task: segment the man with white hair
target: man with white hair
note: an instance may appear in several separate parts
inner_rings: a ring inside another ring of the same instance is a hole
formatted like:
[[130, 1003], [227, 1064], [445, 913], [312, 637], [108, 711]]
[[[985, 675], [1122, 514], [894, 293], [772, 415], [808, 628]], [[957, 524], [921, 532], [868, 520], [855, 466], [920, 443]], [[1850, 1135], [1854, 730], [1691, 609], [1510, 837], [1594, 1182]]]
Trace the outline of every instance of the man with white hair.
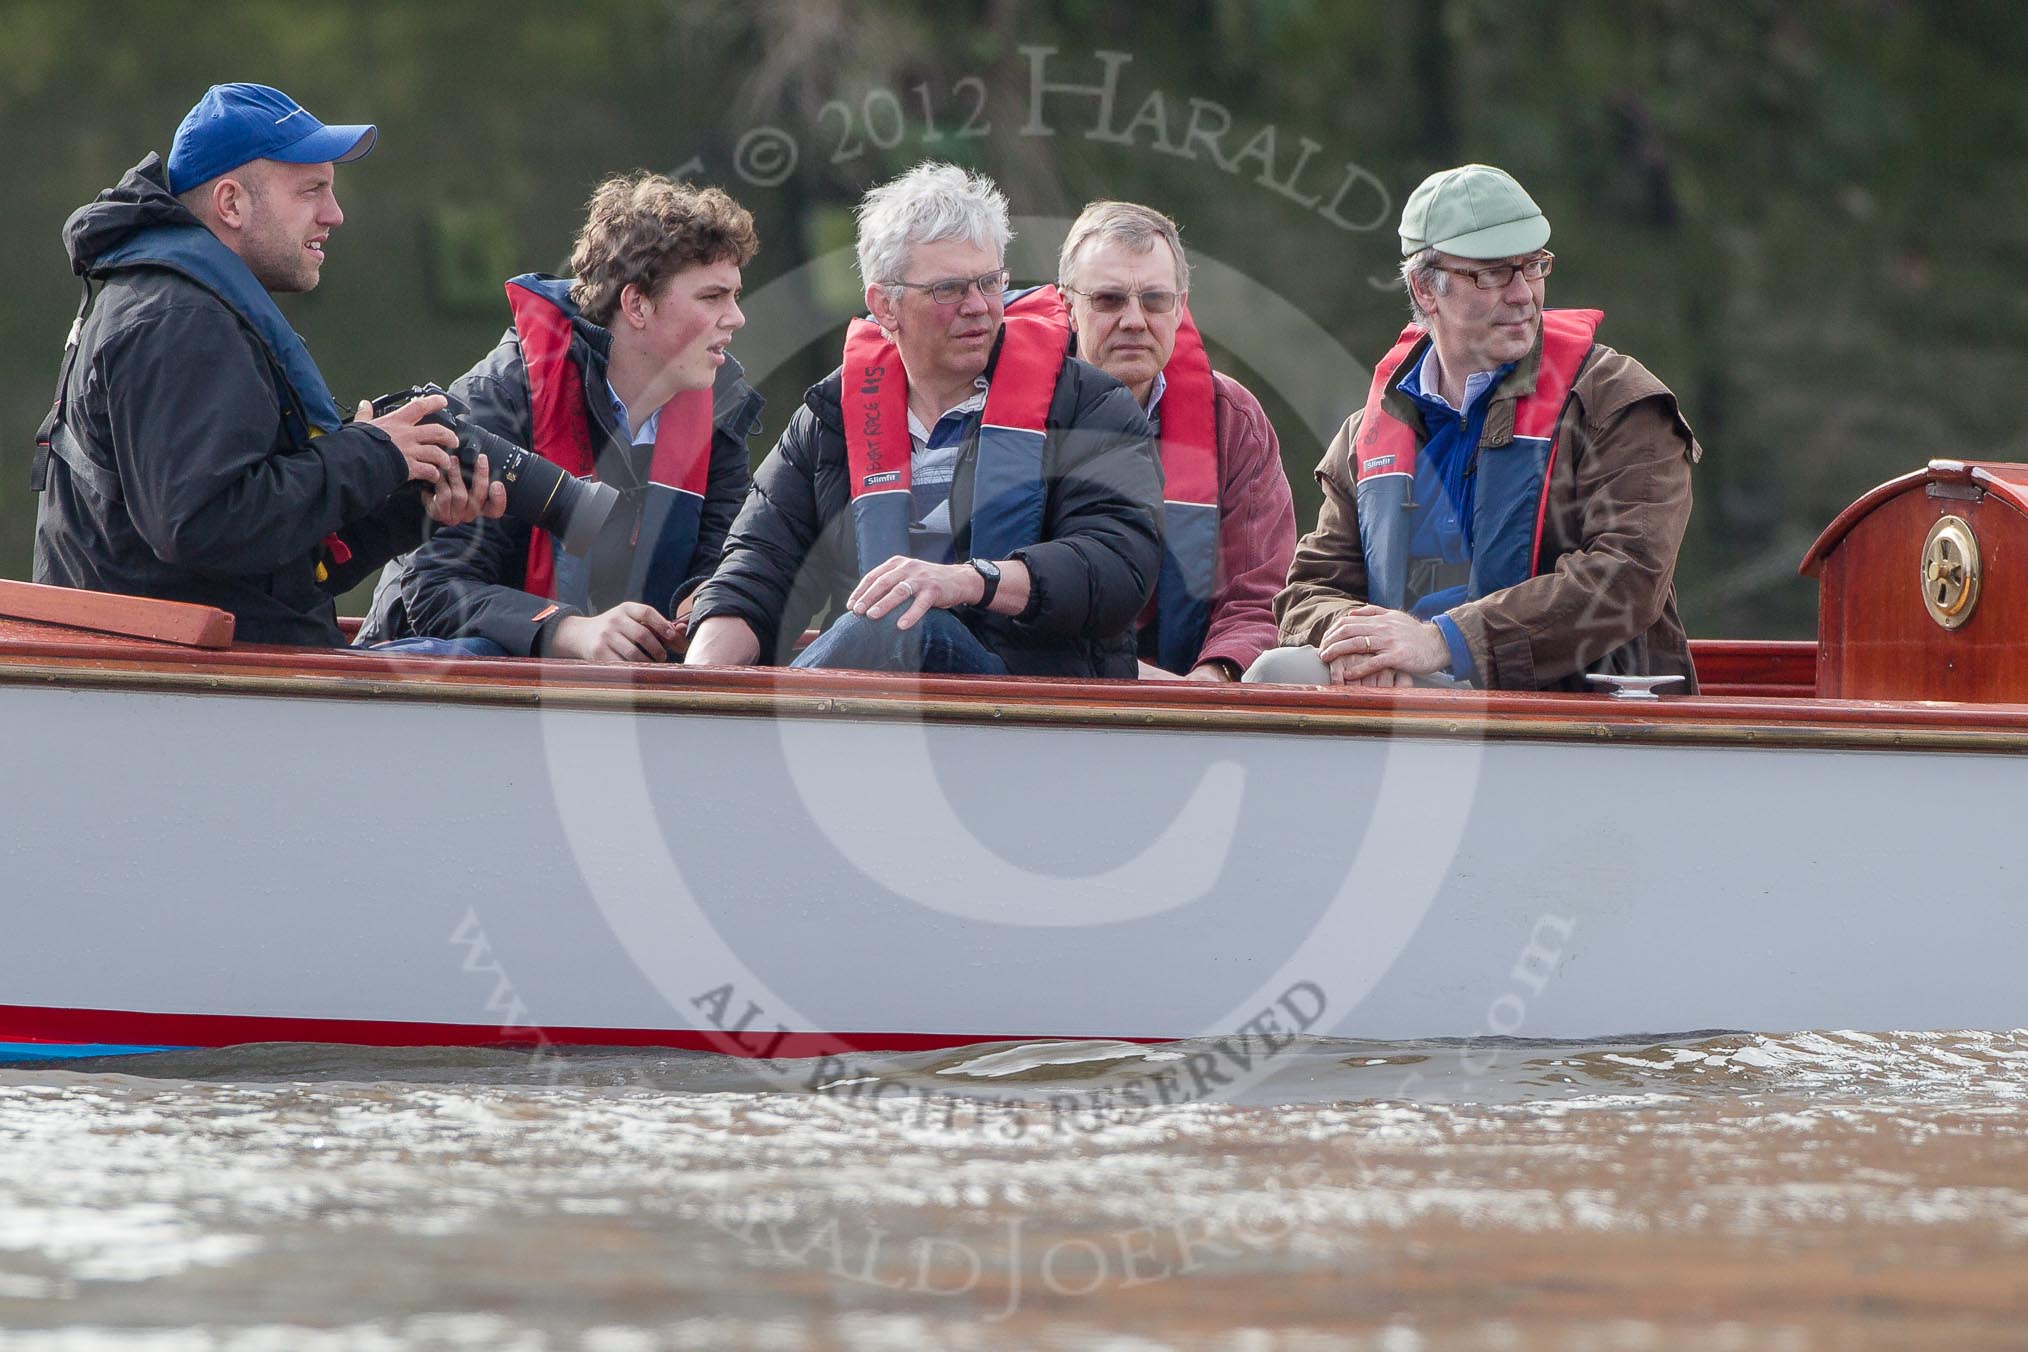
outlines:
[[858, 259], [871, 319], [852, 321], [841, 367], [811, 389], [756, 476], [718, 569], [696, 596], [688, 665], [734, 665], [781, 659], [817, 608], [828, 601], [832, 622], [796, 665], [950, 673], [1132, 678], [1136, 672], [1133, 624], [1154, 589], [1159, 568], [1162, 486], [1150, 426], [1121, 383], [1070, 356], [1062, 326], [1005, 316], [1007, 202], [988, 179], [930, 162], [870, 191], [859, 206]]
[[1316, 472], [1326, 496], [1317, 529], [1300, 541], [1287, 586], [1274, 605], [1286, 647], [1267, 653], [1248, 679], [1390, 686], [1441, 676], [1491, 689], [1587, 689], [1586, 673], [1682, 676], [1684, 693], [1694, 689], [1694, 672], [1673, 589], [1673, 568], [1691, 508], [1690, 468], [1702, 453], [1670, 390], [1638, 362], [1595, 341], [1600, 311], [1543, 309], [1550, 225], [1520, 184], [1497, 167], [1468, 165], [1430, 175], [1407, 200], [1401, 221], [1402, 269], [1415, 320], [1376, 368], [1364, 408], [1346, 421]]
[[1190, 269], [1175, 222], [1152, 207], [1100, 200], [1085, 206], [1061, 245], [1057, 286], [1040, 288], [1011, 303], [1008, 313], [1057, 315], [1074, 330], [1077, 354], [1124, 382], [1157, 428], [1165, 481], [1164, 556], [1154, 606], [1143, 614], [1138, 636], [1141, 678], [1233, 682], [1277, 639], [1272, 599], [1285, 581], [1296, 541], [1293, 502], [1275, 431], [1258, 401], [1241, 383], [1212, 368], [1187, 305]]

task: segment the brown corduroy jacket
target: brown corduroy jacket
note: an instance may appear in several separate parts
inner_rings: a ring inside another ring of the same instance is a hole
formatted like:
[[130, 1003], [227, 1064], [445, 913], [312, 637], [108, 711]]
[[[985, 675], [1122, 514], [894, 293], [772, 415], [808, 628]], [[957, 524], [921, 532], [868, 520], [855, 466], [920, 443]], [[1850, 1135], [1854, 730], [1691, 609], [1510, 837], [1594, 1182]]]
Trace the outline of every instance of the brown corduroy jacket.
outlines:
[[[1669, 389], [1635, 360], [1600, 344], [1590, 353], [1559, 421], [1543, 536], [1541, 574], [1447, 611], [1468, 643], [1484, 689], [1588, 689], [1585, 673], [1682, 674], [1687, 681], [1670, 692], [1694, 691], [1695, 676], [1672, 582], [1675, 562], [1691, 509], [1691, 467], [1703, 453]], [[1340, 613], [1365, 600], [1367, 572], [1358, 527], [1353, 449], [1364, 410], [1346, 421], [1315, 472], [1325, 497], [1317, 528], [1299, 541], [1288, 583], [1273, 602], [1282, 643], [1315, 645]], [[1479, 442], [1482, 451], [1511, 443], [1516, 402], [1535, 382], [1541, 351], [1539, 335], [1535, 351], [1496, 387]], [[1385, 408], [1417, 431], [1418, 448], [1427, 436], [1418, 406], [1396, 387], [1385, 395]], [[1428, 345], [1425, 339], [1397, 369], [1410, 372]]]

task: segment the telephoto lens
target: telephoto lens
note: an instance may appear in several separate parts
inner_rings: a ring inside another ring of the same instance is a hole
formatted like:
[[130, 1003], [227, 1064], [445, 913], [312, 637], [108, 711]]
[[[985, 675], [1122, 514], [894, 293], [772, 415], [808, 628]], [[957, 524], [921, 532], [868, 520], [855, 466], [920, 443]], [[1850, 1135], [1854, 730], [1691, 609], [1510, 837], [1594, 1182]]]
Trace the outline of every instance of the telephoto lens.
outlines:
[[506, 515], [552, 533], [570, 553], [587, 556], [621, 498], [617, 489], [592, 479], [574, 476], [555, 463], [513, 443], [470, 420], [469, 406], [434, 383], [413, 387], [371, 401], [375, 417], [382, 416], [421, 396], [442, 395], [448, 407], [422, 420], [449, 428], [459, 436], [456, 455], [469, 485], [479, 454], [487, 456], [490, 478], [506, 487]]
[[506, 514], [550, 532], [573, 554], [587, 555], [621, 497], [616, 489], [592, 479], [575, 477], [553, 462], [497, 436], [461, 415], [455, 425], [460, 438], [458, 456], [469, 480], [477, 455], [486, 455], [492, 479], [506, 486]]

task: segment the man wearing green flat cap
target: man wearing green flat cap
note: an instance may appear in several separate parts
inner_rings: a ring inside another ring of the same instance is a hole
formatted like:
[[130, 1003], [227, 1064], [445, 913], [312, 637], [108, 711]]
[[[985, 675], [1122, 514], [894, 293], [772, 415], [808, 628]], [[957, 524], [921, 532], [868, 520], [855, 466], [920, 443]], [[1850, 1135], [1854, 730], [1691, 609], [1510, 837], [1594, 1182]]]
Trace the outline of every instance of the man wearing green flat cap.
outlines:
[[1282, 646], [1265, 654], [1248, 679], [1387, 686], [1448, 679], [1496, 689], [1587, 689], [1587, 673], [1677, 675], [1694, 691], [1694, 673], [1674, 594], [1673, 569], [1691, 507], [1690, 469], [1702, 453], [1671, 392], [1638, 362], [1596, 341], [1601, 311], [1544, 308], [1551, 225], [1521, 185], [1500, 169], [1474, 163], [1429, 176], [1407, 200], [1401, 222], [1402, 268], [1414, 320], [1376, 368], [1364, 406], [1347, 420], [1316, 472], [1325, 498], [1317, 528], [1299, 543], [1287, 585], [1274, 602]]

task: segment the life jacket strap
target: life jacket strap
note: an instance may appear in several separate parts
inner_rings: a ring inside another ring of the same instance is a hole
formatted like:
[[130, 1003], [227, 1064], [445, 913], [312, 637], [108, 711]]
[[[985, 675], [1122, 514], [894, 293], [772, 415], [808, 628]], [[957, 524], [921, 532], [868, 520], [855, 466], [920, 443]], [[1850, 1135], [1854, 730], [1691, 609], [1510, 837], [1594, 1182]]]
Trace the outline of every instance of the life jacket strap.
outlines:
[[82, 329], [95, 301], [95, 292], [90, 274], [81, 277], [82, 294], [76, 315], [68, 334], [52, 405], [37, 431], [30, 475], [30, 490], [39, 493], [46, 490], [48, 461], [53, 454], [64, 461], [74, 472], [91, 483], [101, 496], [113, 501], [120, 501], [117, 477], [88, 458], [63, 426], [70, 379], [81, 340]]

